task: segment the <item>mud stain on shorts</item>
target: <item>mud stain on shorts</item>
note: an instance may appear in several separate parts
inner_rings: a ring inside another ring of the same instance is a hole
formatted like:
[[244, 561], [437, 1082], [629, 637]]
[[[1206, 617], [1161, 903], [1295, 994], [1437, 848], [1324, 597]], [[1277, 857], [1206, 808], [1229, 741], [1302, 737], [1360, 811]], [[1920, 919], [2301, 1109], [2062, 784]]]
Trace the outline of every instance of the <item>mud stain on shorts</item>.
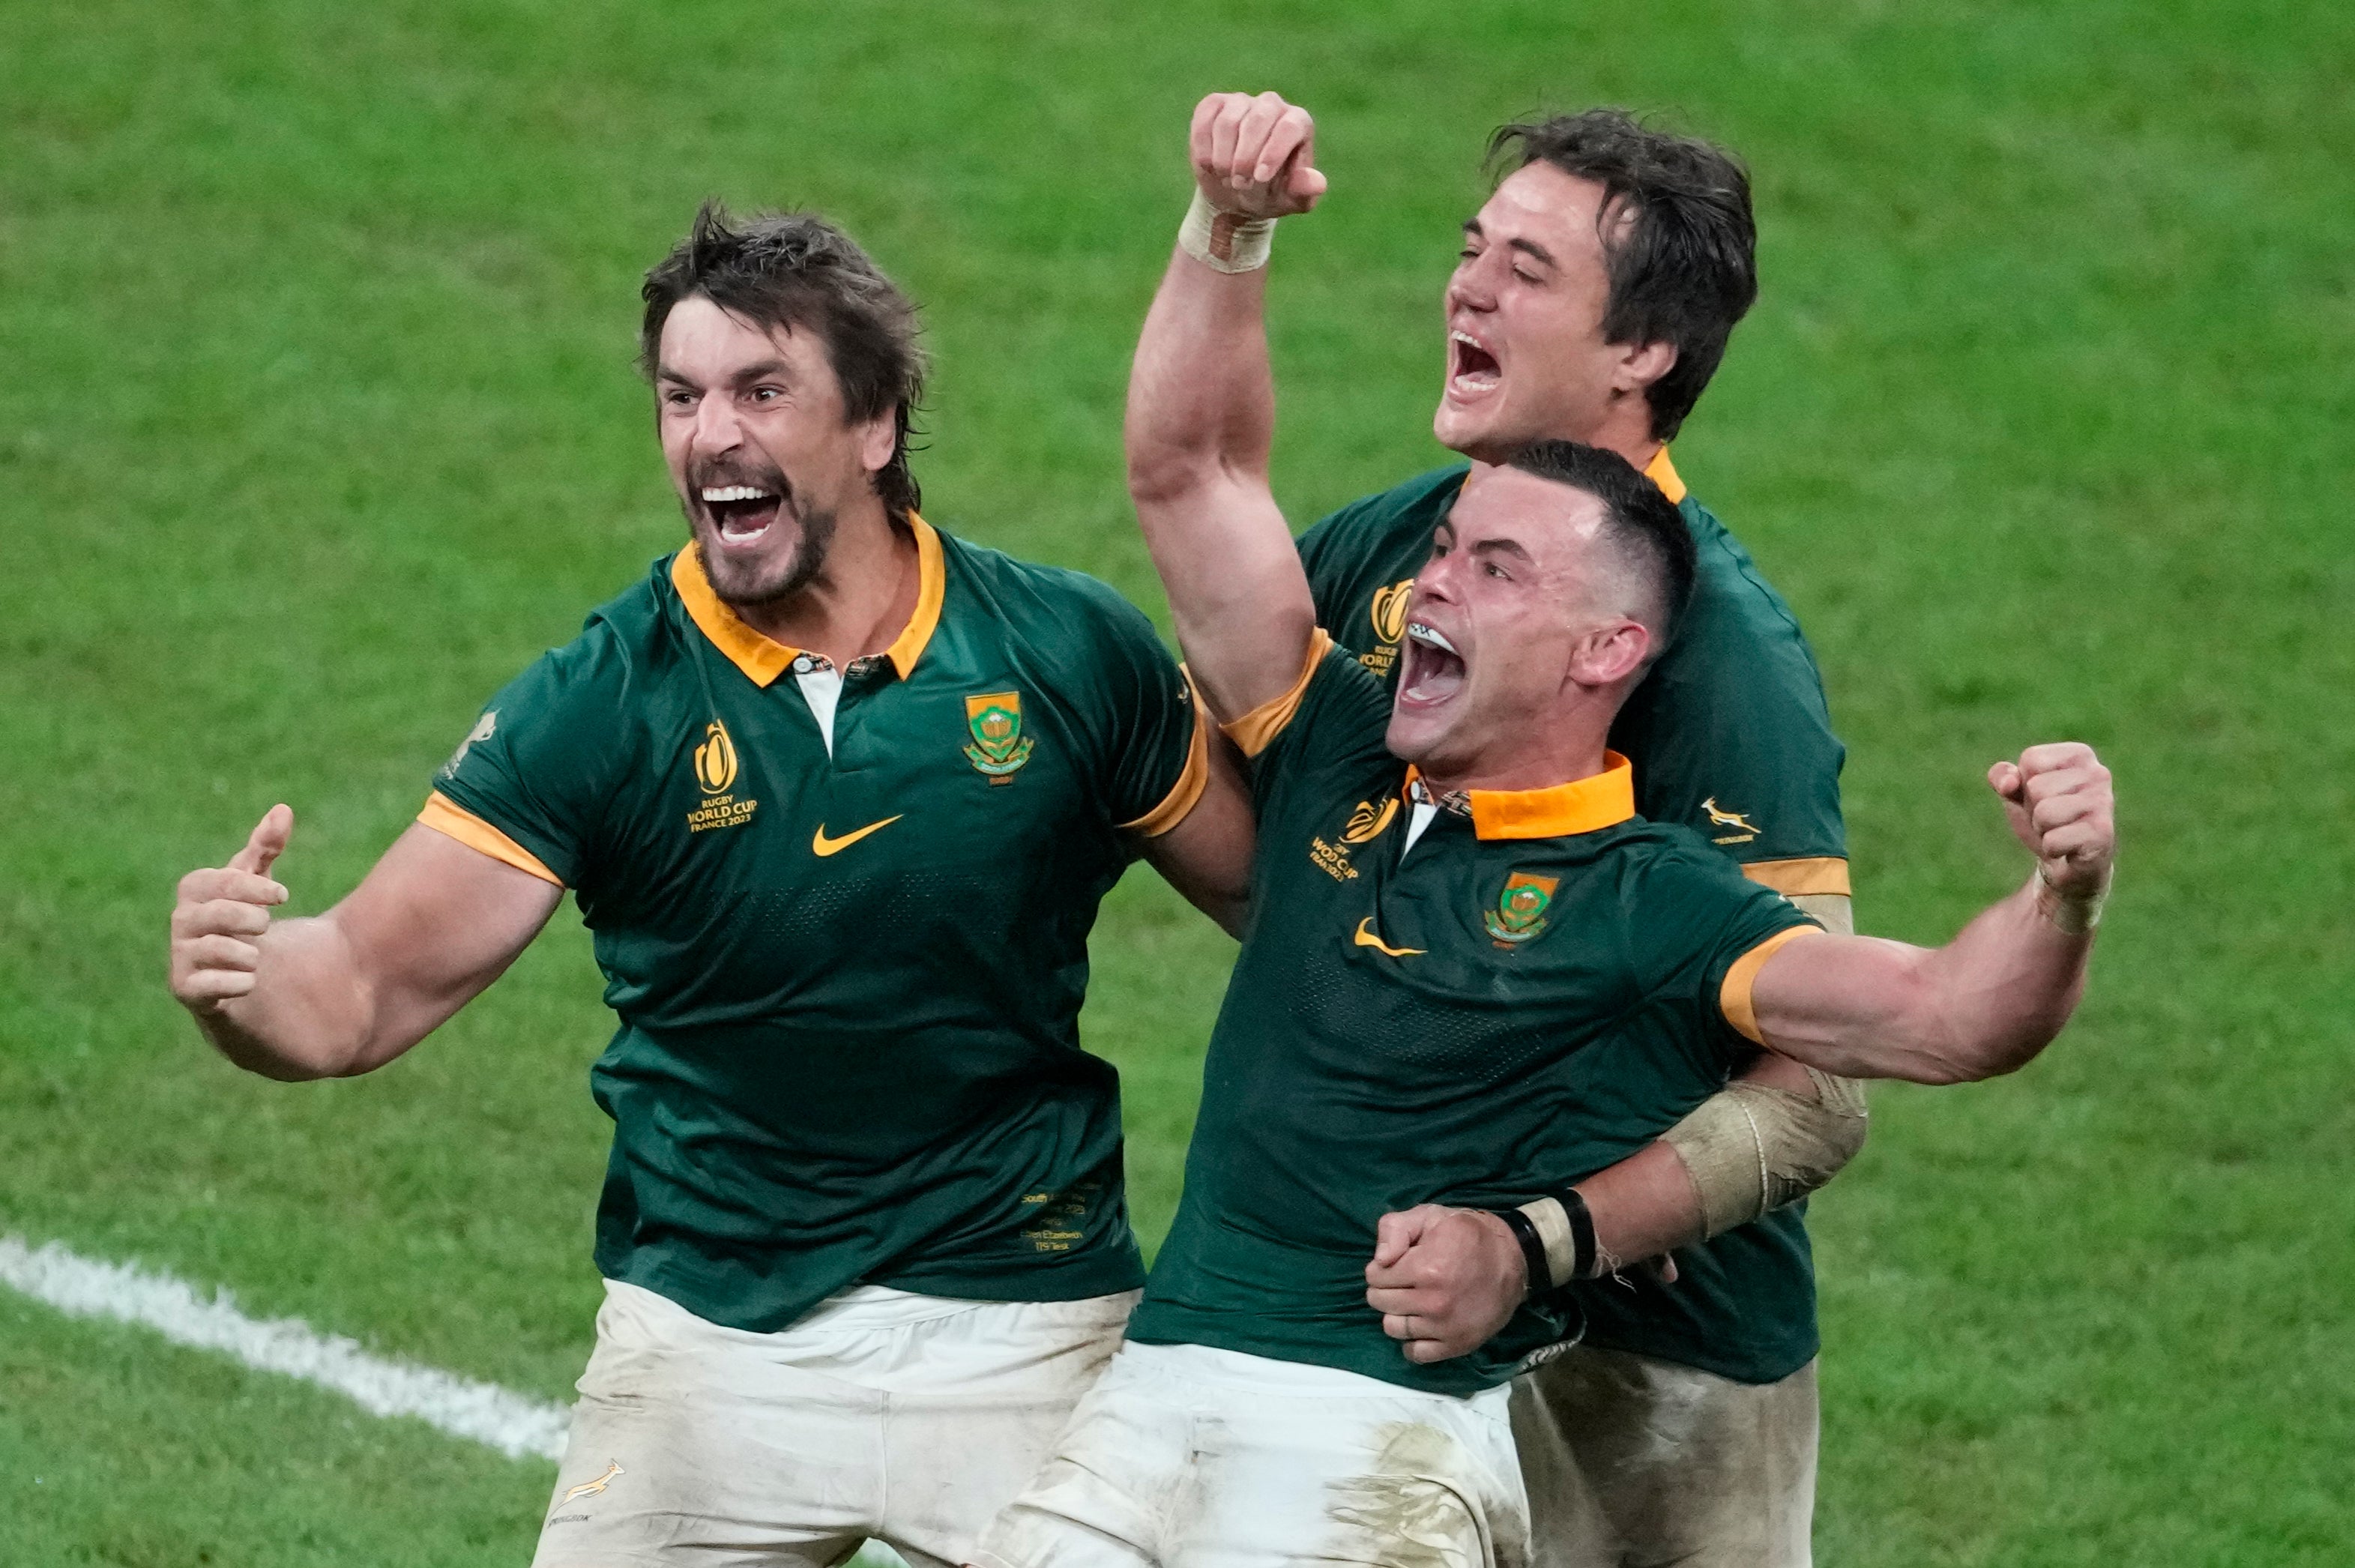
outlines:
[[1372, 1461], [1366, 1474], [1327, 1484], [1327, 1515], [1336, 1528], [1332, 1559], [1346, 1563], [1377, 1564], [1383, 1568], [1480, 1568], [1485, 1559], [1479, 1522], [1470, 1503], [1441, 1477], [1462, 1472], [1465, 1460], [1455, 1437], [1421, 1423], [1395, 1422], [1374, 1428]]

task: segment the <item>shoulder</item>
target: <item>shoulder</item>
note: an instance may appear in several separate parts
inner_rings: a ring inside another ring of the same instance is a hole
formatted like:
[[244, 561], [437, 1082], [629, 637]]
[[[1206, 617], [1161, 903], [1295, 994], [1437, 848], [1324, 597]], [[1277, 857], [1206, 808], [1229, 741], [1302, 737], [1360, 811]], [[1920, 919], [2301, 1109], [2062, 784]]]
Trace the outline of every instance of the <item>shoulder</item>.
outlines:
[[674, 556], [656, 560], [646, 575], [611, 600], [590, 612], [573, 640], [548, 651], [518, 677], [517, 686], [535, 680], [544, 688], [575, 693], [611, 692], [676, 655], [678, 644], [673, 622], [683, 613], [668, 575]]
[[1704, 649], [1739, 648], [1746, 652], [1764, 652], [1804, 663], [1811, 679], [1816, 679], [1814, 659], [1795, 613], [1757, 566], [1750, 553], [1713, 513], [1689, 496], [1681, 506], [1697, 547], [1697, 568], [1694, 600], [1676, 651], [1694, 643]]
[[1030, 561], [938, 531], [942, 546], [949, 593], [965, 599], [965, 606], [1000, 623], [1003, 632], [1016, 640], [1053, 651], [1074, 653], [1109, 646], [1133, 652], [1147, 648], [1167, 653], [1147, 615], [1107, 582], [1075, 570]]

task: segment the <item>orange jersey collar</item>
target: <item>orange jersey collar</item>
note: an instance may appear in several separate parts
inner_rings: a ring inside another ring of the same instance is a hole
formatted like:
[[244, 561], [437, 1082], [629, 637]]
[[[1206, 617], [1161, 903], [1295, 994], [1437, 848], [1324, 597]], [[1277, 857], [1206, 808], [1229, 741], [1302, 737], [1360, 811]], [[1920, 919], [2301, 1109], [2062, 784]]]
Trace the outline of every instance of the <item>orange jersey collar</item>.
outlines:
[[[1631, 763], [1624, 755], [1607, 751], [1603, 773], [1553, 786], [1526, 791], [1465, 791], [1476, 837], [1483, 840], [1535, 839], [1593, 832], [1636, 816]], [[1419, 771], [1410, 764], [1405, 781], [1409, 790], [1420, 777]]]
[[[747, 624], [712, 589], [692, 544], [677, 553], [669, 575], [691, 619], [707, 638], [757, 686], [767, 687], [786, 672], [804, 651], [777, 642]], [[912, 512], [908, 516], [919, 556], [919, 595], [909, 622], [886, 652], [901, 679], [907, 678], [937, 626], [944, 595], [943, 555], [937, 532]]]

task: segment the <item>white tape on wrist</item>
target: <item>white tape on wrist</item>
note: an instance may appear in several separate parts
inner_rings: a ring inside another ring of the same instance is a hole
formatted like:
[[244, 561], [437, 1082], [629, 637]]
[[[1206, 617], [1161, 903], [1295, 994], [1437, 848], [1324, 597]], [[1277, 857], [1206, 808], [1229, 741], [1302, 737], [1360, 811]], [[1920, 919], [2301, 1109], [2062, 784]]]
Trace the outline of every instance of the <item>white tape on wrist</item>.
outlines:
[[1217, 271], [1231, 274], [1249, 272], [1267, 265], [1275, 219], [1250, 219], [1215, 208], [1198, 187], [1180, 229], [1178, 244], [1186, 253]]
[[2090, 893], [2070, 893], [2055, 888], [2046, 877], [2041, 863], [2038, 871], [2038, 908], [2062, 933], [2073, 936], [2089, 934], [2098, 926], [2112, 884], [2113, 871], [2106, 868], [2096, 889]]

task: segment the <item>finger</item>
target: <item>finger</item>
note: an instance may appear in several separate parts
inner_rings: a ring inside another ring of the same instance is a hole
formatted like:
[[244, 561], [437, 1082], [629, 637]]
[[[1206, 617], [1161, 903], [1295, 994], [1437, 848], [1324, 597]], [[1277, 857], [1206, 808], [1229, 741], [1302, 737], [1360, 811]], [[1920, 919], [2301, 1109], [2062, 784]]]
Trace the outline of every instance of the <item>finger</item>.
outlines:
[[176, 908], [172, 917], [172, 934], [176, 938], [189, 938], [218, 933], [245, 936], [258, 936], [268, 930], [272, 921], [267, 910], [251, 903], [230, 900], [218, 900]]
[[191, 970], [216, 969], [252, 972], [258, 970], [261, 955], [256, 944], [226, 934], [209, 934], [187, 939], [179, 944], [179, 955]]
[[2085, 743], [2074, 741], [2035, 744], [2023, 751], [2019, 761], [2022, 770], [2031, 774], [2041, 773], [2062, 769], [2097, 764], [2098, 759], [2093, 748]]
[[2097, 864], [2113, 852], [2114, 836], [2104, 824], [2080, 823], [2061, 828], [2045, 836], [2040, 847], [2040, 857], [2047, 860], [2066, 861], [2073, 865]]
[[1429, 1206], [1419, 1206], [1412, 1210], [1383, 1214], [1377, 1225], [1377, 1244], [1373, 1260], [1374, 1266], [1388, 1268], [1395, 1266], [1423, 1234], [1427, 1225]]
[[1189, 129], [1189, 158], [1199, 174], [1209, 175], [1214, 126], [1229, 94], [1214, 93], [1204, 97], [1197, 105]]
[[1366, 1294], [1369, 1306], [1379, 1312], [1389, 1314], [1412, 1314], [1421, 1310], [1427, 1310], [1430, 1305], [1417, 1289], [1403, 1285], [1369, 1285]]
[[285, 848], [292, 831], [293, 817], [291, 807], [282, 803], [272, 807], [255, 827], [246, 845], [229, 863], [229, 869], [245, 871], [266, 877], [275, 860]]
[[173, 987], [176, 997], [185, 1003], [197, 1004], [227, 1000], [249, 995], [258, 983], [253, 972], [217, 968], [191, 970], [176, 978]]
[[1385, 1314], [1382, 1319], [1382, 1328], [1386, 1336], [1398, 1340], [1411, 1340], [1413, 1337], [1411, 1328], [1411, 1317], [1406, 1314]]
[[1306, 208], [1312, 208], [1327, 189], [1327, 180], [1321, 172], [1305, 163], [1305, 153], [1295, 156], [1287, 186], [1290, 194]]
[[2008, 802], [2016, 802], [2021, 798], [2024, 786], [2024, 776], [2017, 764], [2009, 761], [1999, 761], [1990, 766], [1987, 774], [1988, 783], [1997, 794]]
[[2024, 796], [2031, 803], [2062, 795], [2094, 789], [2103, 782], [2100, 773], [2094, 767], [2072, 766], [2025, 774]]
[[225, 899], [264, 907], [285, 902], [288, 896], [286, 888], [273, 880], [247, 871], [221, 869], [208, 869], [189, 873], [179, 884], [178, 893], [181, 903], [189, 904]]
[[1308, 123], [1305, 112], [1284, 104], [1268, 125], [1258, 144], [1256, 160], [1251, 172], [1252, 180], [1263, 185], [1272, 182], [1294, 157], [1305, 141], [1308, 132]]
[[1415, 1339], [1407, 1342], [1402, 1348], [1407, 1359], [1419, 1364], [1426, 1364], [1453, 1358], [1463, 1353], [1471, 1347], [1460, 1347], [1452, 1340], [1430, 1339]]
[[[1235, 154], [1231, 174], [1237, 187], [1264, 182], [1283, 162], [1281, 155], [1270, 159], [1270, 138], [1281, 129], [1285, 104], [1273, 93], [1263, 93], [1252, 100], [1239, 123]], [[1259, 172], [1264, 165], [1266, 174]]]
[[2031, 819], [2041, 833], [2047, 833], [2097, 814], [2103, 809], [2105, 802], [2090, 793], [2071, 793], [2036, 803], [2030, 813]]
[[1228, 95], [1228, 101], [1221, 104], [1210, 128], [1210, 142], [1208, 169], [1212, 178], [1220, 184], [1231, 184], [1234, 153], [1242, 117], [1250, 101], [1240, 95]]

